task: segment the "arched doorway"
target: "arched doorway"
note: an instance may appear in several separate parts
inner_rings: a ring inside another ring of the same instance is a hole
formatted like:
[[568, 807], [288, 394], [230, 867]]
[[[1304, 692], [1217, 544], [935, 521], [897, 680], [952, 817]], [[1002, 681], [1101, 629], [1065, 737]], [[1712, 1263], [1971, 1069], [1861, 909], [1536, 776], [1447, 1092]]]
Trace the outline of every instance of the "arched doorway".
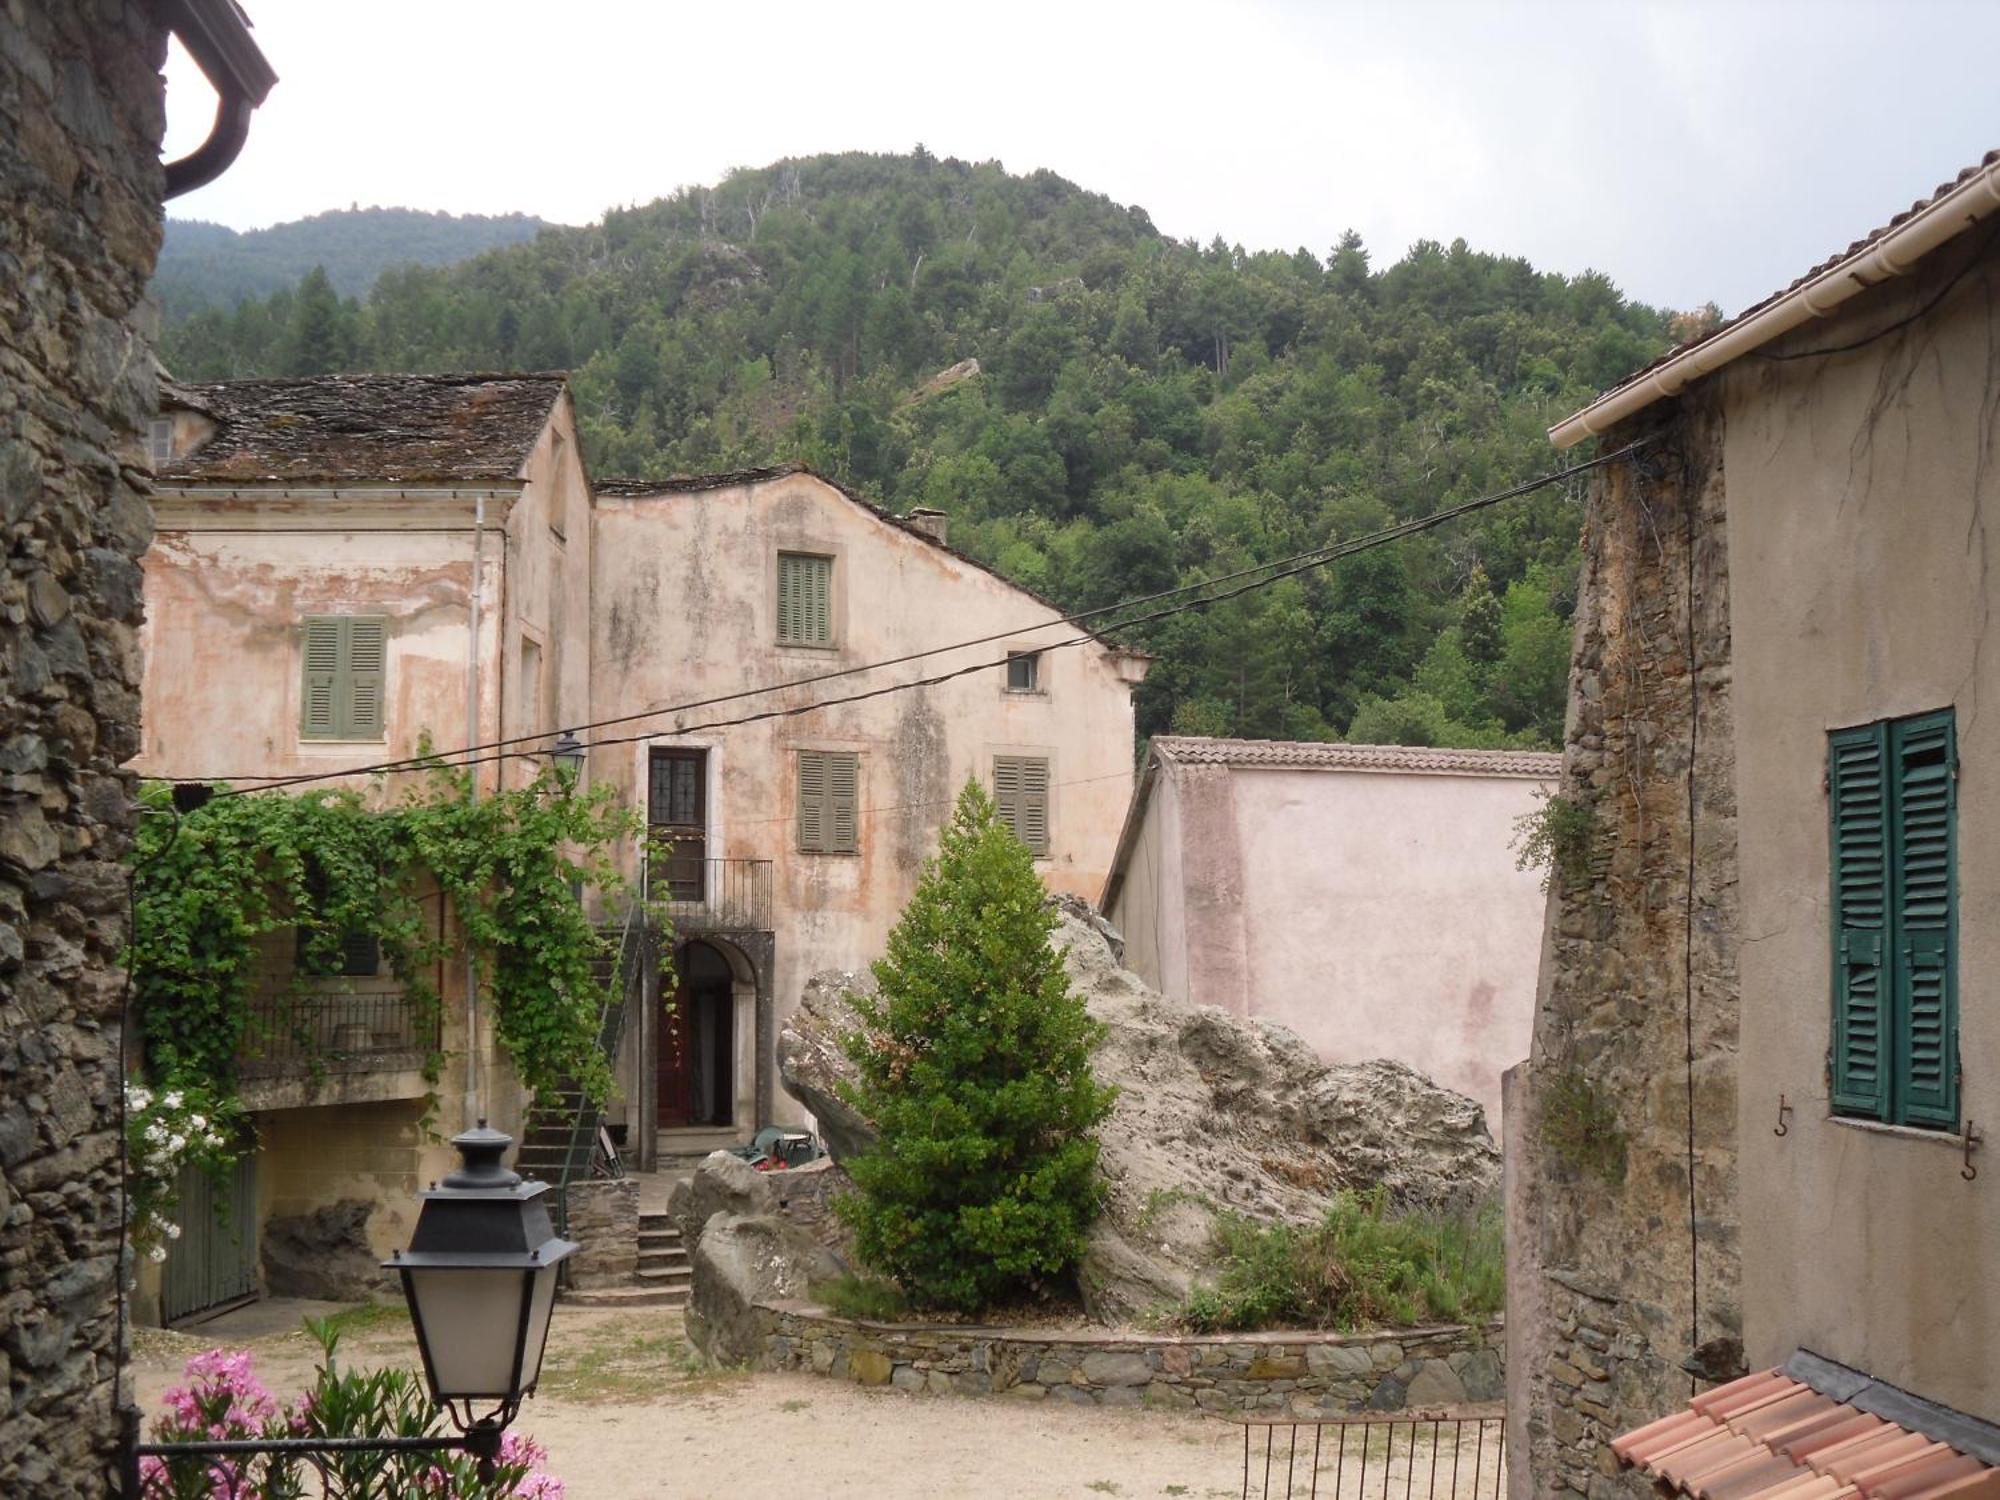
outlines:
[[680, 947], [675, 958], [675, 985], [671, 992], [662, 991], [668, 1002], [667, 1013], [660, 1018], [657, 1063], [657, 1119], [660, 1129], [733, 1128], [736, 1122], [737, 974], [728, 954], [709, 942], [692, 940]]

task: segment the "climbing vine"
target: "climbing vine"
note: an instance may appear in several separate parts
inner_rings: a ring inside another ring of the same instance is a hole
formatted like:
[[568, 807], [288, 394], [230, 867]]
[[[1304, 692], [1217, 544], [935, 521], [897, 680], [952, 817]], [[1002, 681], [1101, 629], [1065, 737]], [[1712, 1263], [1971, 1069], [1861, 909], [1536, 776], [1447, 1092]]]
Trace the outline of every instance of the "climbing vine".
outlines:
[[300, 961], [295, 990], [336, 967], [343, 944], [357, 935], [372, 936], [419, 1018], [435, 1019], [440, 995], [428, 971], [443, 958], [470, 952], [498, 1039], [526, 1087], [541, 1096], [573, 1083], [600, 1100], [612, 1082], [595, 1036], [606, 987], [597, 970], [609, 947], [578, 898], [583, 889], [622, 894], [611, 851], [638, 826], [610, 787], [575, 792], [551, 770], [527, 786], [469, 798], [466, 774], [438, 765], [385, 807], [350, 789], [217, 796], [194, 812], [173, 816], [166, 787], [150, 788], [134, 859], [137, 867], [132, 957], [137, 1016], [154, 1080], [185, 1081], [233, 1099], [239, 1057], [257, 1042], [254, 1000], [266, 935], [297, 931]]
[[1581, 890], [1590, 885], [1601, 846], [1601, 835], [1594, 806], [1590, 802], [1560, 794], [1543, 792], [1539, 806], [1515, 819], [1513, 844], [1519, 870], [1541, 869], [1544, 892], [1556, 885], [1567, 893]]

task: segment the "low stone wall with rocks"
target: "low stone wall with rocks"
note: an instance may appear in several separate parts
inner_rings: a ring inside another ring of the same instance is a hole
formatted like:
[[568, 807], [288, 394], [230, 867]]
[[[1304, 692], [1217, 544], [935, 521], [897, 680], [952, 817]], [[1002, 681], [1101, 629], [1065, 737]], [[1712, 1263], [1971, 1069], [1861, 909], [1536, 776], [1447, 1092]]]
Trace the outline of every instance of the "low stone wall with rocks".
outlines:
[[1221, 1335], [1111, 1334], [1096, 1330], [1012, 1330], [967, 1326], [891, 1324], [841, 1318], [809, 1303], [771, 1302], [756, 1307], [763, 1350], [759, 1368], [810, 1372], [857, 1383], [939, 1395], [994, 1395], [1081, 1405], [1146, 1406], [1219, 1412], [1284, 1411], [1307, 1416], [1451, 1407], [1500, 1400], [1504, 1385], [1501, 1326], [1452, 1326], [1346, 1335], [1293, 1332]]
[[571, 1183], [567, 1189], [567, 1237], [580, 1246], [568, 1263], [569, 1285], [578, 1290], [631, 1284], [638, 1266], [639, 1185], [632, 1177]]

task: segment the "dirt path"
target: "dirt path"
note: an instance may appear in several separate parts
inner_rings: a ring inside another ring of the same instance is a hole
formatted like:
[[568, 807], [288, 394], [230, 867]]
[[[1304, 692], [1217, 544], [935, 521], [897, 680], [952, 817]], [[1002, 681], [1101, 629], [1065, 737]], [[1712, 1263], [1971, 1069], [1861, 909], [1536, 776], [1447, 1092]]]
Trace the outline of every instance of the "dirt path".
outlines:
[[[721, 1374], [699, 1370], [684, 1341], [678, 1314], [659, 1310], [603, 1311], [564, 1308], [556, 1316], [540, 1393], [528, 1403], [518, 1426], [550, 1449], [550, 1469], [565, 1481], [569, 1500], [885, 1500], [1005, 1494], [1011, 1500], [1086, 1500], [1093, 1495], [1218, 1499], [1242, 1494], [1242, 1430], [1217, 1420], [1149, 1411], [1117, 1411], [990, 1399], [929, 1398], [855, 1387], [807, 1375]], [[189, 1356], [219, 1344], [252, 1349], [259, 1378], [281, 1398], [297, 1393], [312, 1376], [319, 1352], [279, 1306], [266, 1304], [247, 1320], [239, 1314], [185, 1334], [144, 1334], [137, 1349], [138, 1398], [154, 1412]], [[360, 1365], [416, 1362], [408, 1320], [398, 1311], [344, 1315], [343, 1356]]]

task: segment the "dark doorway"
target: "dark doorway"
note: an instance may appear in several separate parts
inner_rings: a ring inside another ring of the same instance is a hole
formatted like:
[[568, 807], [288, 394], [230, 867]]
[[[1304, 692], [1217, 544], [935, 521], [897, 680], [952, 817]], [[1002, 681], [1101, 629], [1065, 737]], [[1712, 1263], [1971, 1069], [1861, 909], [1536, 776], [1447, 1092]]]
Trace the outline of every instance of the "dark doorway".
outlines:
[[734, 973], [725, 955], [709, 944], [693, 940], [678, 952], [671, 1012], [661, 1018], [658, 1063], [658, 1124], [663, 1128], [734, 1126]]
[[654, 893], [677, 902], [702, 902], [707, 894], [706, 750], [653, 748], [650, 755], [648, 801], [649, 883]]

